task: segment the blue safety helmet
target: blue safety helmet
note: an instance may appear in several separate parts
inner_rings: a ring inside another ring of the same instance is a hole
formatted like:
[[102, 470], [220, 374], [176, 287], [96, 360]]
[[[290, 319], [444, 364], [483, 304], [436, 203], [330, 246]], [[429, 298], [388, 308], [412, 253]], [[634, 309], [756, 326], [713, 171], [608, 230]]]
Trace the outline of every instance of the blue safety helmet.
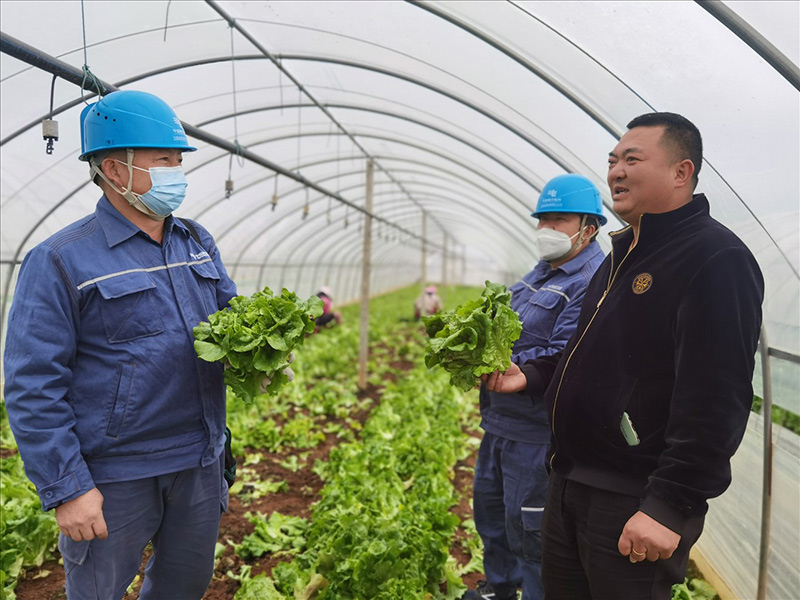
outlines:
[[82, 151], [79, 160], [88, 161], [92, 154], [99, 151], [132, 148], [171, 148], [189, 152], [197, 149], [188, 144], [188, 140], [180, 121], [170, 106], [156, 96], [145, 92], [130, 90], [121, 90], [107, 95], [82, 110], [80, 123]]
[[601, 195], [592, 181], [582, 175], [574, 174], [565, 174], [554, 177], [544, 186], [532, 216], [538, 218], [541, 213], [574, 213], [592, 215], [598, 218], [600, 225], [605, 225], [608, 219], [603, 215]]

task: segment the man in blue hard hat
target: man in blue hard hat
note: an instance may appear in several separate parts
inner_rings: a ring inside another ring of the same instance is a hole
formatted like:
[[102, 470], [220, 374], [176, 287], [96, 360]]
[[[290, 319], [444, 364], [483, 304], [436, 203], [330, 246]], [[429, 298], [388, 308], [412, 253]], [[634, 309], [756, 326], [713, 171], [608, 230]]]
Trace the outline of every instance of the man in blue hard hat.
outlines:
[[550, 481], [543, 526], [543, 583], [548, 598], [563, 600], [610, 598], [632, 600], [669, 600], [672, 585], [684, 580], [691, 548], [701, 534], [709, 499], [721, 495], [731, 482], [730, 459], [743, 437], [753, 399], [751, 381], [762, 316], [763, 278], [753, 255], [737, 236], [710, 216], [707, 197], [695, 191], [702, 162], [702, 138], [695, 124], [675, 113], [650, 113], [635, 118], [608, 157], [608, 183], [616, 213], [630, 225], [612, 235], [612, 251], [588, 286], [575, 333], [563, 351], [548, 357], [540, 357], [486, 377], [487, 387], [501, 392], [523, 391], [535, 399], [543, 392], [551, 418]]
[[224, 479], [225, 389], [222, 364], [199, 360], [193, 348], [193, 328], [236, 296], [235, 285], [226, 272], [212, 236], [198, 224], [171, 216], [184, 199], [187, 184], [181, 164], [183, 152], [194, 152], [173, 109], [155, 95], [136, 91], [117, 91], [86, 107], [81, 114], [82, 160], [89, 163], [93, 179], [103, 191], [94, 213], [68, 226], [30, 250], [21, 267], [10, 314], [5, 359], [5, 399], [10, 422], [27, 474], [36, 486], [45, 510], [55, 509], [69, 600], [120, 599], [139, 570], [144, 547], [152, 541], [153, 553], [139, 598], [201, 599], [211, 579], [221, 511], [227, 509], [227, 486]]
[[[473, 505], [476, 528], [483, 542], [485, 581], [462, 597], [469, 600], [509, 600], [517, 598], [517, 588], [522, 587], [522, 600], [541, 600], [543, 596], [541, 580], [541, 525], [548, 480], [545, 462], [550, 435], [547, 413], [542, 398], [531, 403], [527, 395], [519, 393], [506, 394], [490, 391], [482, 384], [480, 395], [483, 436], [475, 469]], [[517, 364], [561, 351], [574, 331], [585, 289], [604, 256], [595, 238], [601, 225], [606, 223], [599, 191], [588, 178], [574, 173], [552, 178], [544, 187], [532, 216], [539, 220], [534, 237], [540, 260], [535, 268], [510, 288], [512, 308], [518, 313], [523, 324], [521, 336], [513, 346], [511, 360]]]

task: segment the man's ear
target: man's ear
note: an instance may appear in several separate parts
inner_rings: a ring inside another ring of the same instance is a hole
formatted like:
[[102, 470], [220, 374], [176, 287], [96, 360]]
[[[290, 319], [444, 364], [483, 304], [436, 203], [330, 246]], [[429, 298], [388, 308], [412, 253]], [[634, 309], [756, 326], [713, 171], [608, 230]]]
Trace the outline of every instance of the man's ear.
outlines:
[[695, 167], [691, 160], [685, 159], [675, 165], [674, 179], [676, 187], [693, 186], [692, 178], [695, 171]]
[[127, 169], [114, 158], [110, 157], [106, 157], [99, 166], [108, 179], [112, 182], [119, 188], [127, 188]]

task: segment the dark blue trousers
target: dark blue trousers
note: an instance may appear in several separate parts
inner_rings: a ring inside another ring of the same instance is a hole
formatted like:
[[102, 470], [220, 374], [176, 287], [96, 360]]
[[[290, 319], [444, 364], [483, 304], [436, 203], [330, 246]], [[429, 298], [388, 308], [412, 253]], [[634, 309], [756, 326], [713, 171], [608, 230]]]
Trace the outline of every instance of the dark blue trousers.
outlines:
[[71, 600], [117, 600], [122, 598], [139, 569], [145, 547], [151, 540], [154, 552], [146, 568], [144, 581], [139, 598], [143, 600], [201, 600], [213, 575], [215, 546], [222, 512], [227, 509], [227, 485], [223, 478], [223, 463], [218, 461], [211, 465], [140, 480], [98, 484], [97, 488], [104, 496], [103, 511], [109, 534], [107, 539], [76, 542], [60, 533], [58, 545], [64, 561], [67, 597]]
[[487, 581], [493, 587], [498, 599], [516, 598], [516, 589], [522, 587], [524, 600], [540, 600], [544, 597], [541, 582], [541, 527], [548, 482], [545, 464], [548, 445], [517, 442], [486, 432], [480, 446], [475, 472], [473, 505], [476, 527], [484, 546], [484, 569]]

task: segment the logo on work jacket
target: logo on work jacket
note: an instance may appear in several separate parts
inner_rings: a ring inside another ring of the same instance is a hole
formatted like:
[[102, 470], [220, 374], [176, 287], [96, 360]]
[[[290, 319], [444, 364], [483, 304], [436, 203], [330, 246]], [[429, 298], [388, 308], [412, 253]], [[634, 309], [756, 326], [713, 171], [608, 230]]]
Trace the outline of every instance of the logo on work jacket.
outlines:
[[652, 285], [653, 280], [652, 276], [648, 273], [641, 273], [634, 278], [632, 285], [632, 289], [635, 294], [639, 295], [644, 293], [650, 289]]

